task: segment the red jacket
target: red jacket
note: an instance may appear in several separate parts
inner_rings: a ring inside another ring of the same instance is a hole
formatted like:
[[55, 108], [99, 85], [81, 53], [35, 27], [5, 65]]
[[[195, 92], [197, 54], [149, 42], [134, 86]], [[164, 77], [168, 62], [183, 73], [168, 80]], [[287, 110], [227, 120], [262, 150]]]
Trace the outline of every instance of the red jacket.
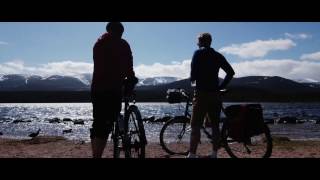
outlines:
[[128, 43], [123, 39], [114, 39], [109, 33], [105, 33], [98, 39], [94, 46], [93, 51], [94, 70], [93, 75], [92, 83], [91, 87], [93, 92], [106, 91], [120, 91], [123, 84], [123, 80], [127, 77], [134, 77], [133, 63], [133, 59], [131, 49]]

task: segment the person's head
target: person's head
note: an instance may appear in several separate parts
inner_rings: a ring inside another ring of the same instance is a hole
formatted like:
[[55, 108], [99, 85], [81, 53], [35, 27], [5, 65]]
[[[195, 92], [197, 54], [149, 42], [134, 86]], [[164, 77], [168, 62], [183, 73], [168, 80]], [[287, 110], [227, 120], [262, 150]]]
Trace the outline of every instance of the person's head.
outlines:
[[121, 38], [124, 31], [124, 28], [121, 22], [109, 22], [106, 27], [106, 31], [112, 35], [113, 36]]
[[202, 33], [198, 35], [198, 41], [197, 43], [199, 47], [210, 47], [212, 42], [212, 38], [210, 34], [211, 33]]

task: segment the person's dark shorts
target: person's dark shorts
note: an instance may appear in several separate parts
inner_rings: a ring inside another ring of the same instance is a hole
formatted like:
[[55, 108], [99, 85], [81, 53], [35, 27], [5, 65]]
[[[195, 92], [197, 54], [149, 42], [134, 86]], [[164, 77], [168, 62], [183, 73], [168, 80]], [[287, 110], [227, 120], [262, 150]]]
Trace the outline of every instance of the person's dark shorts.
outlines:
[[205, 117], [208, 116], [210, 122], [215, 124], [216, 125], [218, 124], [220, 119], [221, 105], [221, 100], [220, 100], [218, 92], [209, 92], [195, 91], [193, 102], [193, 110], [191, 120], [191, 126], [199, 128], [203, 125]]
[[116, 92], [101, 92], [97, 93], [92, 93], [91, 96], [93, 108], [93, 122], [92, 127], [90, 130], [90, 137], [91, 139], [96, 137], [106, 139], [109, 135], [112, 130], [113, 124], [118, 118], [121, 110], [121, 106], [122, 98], [120, 93]]

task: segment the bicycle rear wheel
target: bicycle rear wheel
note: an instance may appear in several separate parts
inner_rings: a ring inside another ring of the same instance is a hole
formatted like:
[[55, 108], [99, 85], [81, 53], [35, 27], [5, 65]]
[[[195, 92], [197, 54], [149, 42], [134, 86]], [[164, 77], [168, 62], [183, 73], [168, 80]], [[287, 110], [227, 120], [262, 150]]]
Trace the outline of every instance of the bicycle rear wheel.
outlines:
[[137, 106], [131, 105], [128, 110], [129, 119], [128, 120], [128, 125], [127, 142], [126, 153], [125, 153], [127, 158], [145, 158], [145, 147], [147, 143], [144, 126], [143, 123], [140, 112]]
[[190, 119], [186, 117], [182, 116], [180, 117], [176, 117], [166, 122], [162, 128], [160, 134], [160, 144], [164, 150], [168, 153], [172, 155], [175, 154], [183, 155], [187, 155], [189, 151], [189, 144], [191, 132]]
[[228, 135], [228, 127], [226, 126], [223, 127], [222, 132], [223, 144], [228, 154], [233, 158], [268, 158], [271, 156], [272, 152], [272, 140], [271, 136], [270, 131], [267, 125], [264, 125], [263, 129], [263, 133], [259, 134], [260, 135], [253, 136], [247, 139], [243, 142], [240, 142], [233, 139]]

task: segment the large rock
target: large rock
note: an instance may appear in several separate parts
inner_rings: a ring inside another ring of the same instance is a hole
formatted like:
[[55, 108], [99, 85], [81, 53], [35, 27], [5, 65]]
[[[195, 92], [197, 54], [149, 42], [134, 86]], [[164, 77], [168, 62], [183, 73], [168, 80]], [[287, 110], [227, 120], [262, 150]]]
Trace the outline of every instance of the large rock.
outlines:
[[21, 120], [15, 120], [11, 123], [14, 123], [16, 124], [24, 121]]
[[274, 124], [275, 123], [275, 119], [264, 119], [265, 124]]
[[65, 122], [68, 121], [72, 121], [72, 119], [68, 118], [63, 118], [64, 123]]
[[83, 125], [84, 125], [84, 120], [80, 119], [76, 119], [74, 122], [75, 126], [76, 124]]
[[149, 116], [151, 117], [143, 118], [144, 123], [145, 122], [154, 122], [155, 120], [155, 116]]
[[300, 120], [302, 119], [296, 121], [298, 122], [296, 123], [301, 124], [307, 122], [307, 120]]
[[63, 129], [63, 134], [70, 133], [72, 132], [72, 129], [65, 129], [64, 131]]
[[277, 121], [276, 119], [277, 123], [281, 124], [285, 123], [283, 124], [294, 124], [298, 123], [298, 119], [295, 117], [285, 116], [287, 117], [282, 117], [277, 119]]
[[11, 123], [13, 123], [17, 124], [18, 123], [22, 123], [31, 122], [31, 120], [15, 120]]
[[58, 118], [52, 118], [54, 119], [49, 119], [49, 123], [60, 123], [60, 119]]

